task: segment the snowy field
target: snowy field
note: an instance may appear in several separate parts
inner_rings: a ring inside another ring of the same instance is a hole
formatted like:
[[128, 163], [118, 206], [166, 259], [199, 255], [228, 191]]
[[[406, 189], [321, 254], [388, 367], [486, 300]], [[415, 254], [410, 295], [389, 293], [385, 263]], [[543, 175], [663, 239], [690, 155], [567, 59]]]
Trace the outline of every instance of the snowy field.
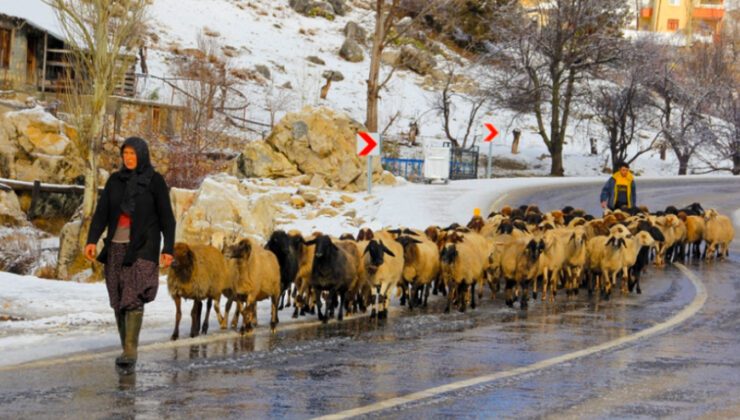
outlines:
[[[20, 320], [0, 322], [0, 367], [47, 358], [92, 351], [115, 350], [119, 343], [113, 316], [108, 304], [106, 289], [104, 283], [86, 284], [48, 280], [0, 272], [0, 312]], [[445, 185], [430, 185], [407, 184], [395, 187], [379, 187], [367, 201], [364, 193], [356, 194], [356, 212], [367, 221], [366, 225], [373, 228], [406, 226], [422, 229], [430, 225], [447, 225], [454, 222], [466, 223], [477, 207], [484, 214], [507, 203], [507, 193], [518, 189], [555, 185], [603, 182], [604, 177], [592, 178], [530, 178], [458, 181]], [[142, 343], [168, 343], [174, 322], [174, 304], [167, 293], [165, 277], [161, 277], [157, 300], [146, 306], [145, 325], [142, 331]], [[279, 227], [285, 229], [298, 229], [307, 233], [317, 229], [335, 236], [348, 231], [357, 232], [339, 217], [290, 222]], [[269, 315], [269, 302], [260, 302], [258, 313], [259, 322], [258, 333], [265, 333]], [[291, 319], [292, 307], [280, 312], [281, 326], [298, 322], [316, 322], [315, 317], [304, 317], [297, 320]], [[189, 303], [184, 308], [180, 332], [189, 331]], [[211, 334], [227, 334], [218, 330], [215, 316], [211, 316]], [[734, 213], [735, 224], [740, 224], [740, 209]], [[180, 339], [183, 344], [193, 343], [193, 339]]]

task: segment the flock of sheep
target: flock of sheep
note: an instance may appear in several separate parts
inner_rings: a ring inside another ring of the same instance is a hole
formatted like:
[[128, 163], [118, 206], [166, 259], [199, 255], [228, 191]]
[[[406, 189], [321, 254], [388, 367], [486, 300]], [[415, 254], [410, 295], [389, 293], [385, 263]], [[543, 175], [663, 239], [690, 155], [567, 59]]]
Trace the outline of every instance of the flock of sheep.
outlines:
[[[364, 228], [356, 235], [346, 234], [336, 238], [317, 232], [305, 238], [300, 232], [275, 231], [264, 246], [251, 239], [243, 239], [221, 251], [211, 246], [176, 243], [174, 261], [168, 275], [168, 289], [176, 305], [176, 323], [172, 339], [178, 339], [182, 299], [194, 299], [190, 337], [207, 332], [210, 309], [213, 304], [220, 327], [227, 328], [229, 310], [235, 301], [237, 309], [230, 323], [234, 329], [242, 316], [242, 332], [250, 331], [256, 324], [256, 302], [270, 298], [272, 306], [270, 327], [274, 330], [278, 322], [278, 310], [293, 304], [293, 317], [317, 312], [320, 320], [326, 322], [337, 312], [336, 318], [341, 321], [345, 313], [364, 312], [372, 306], [371, 317], [386, 318], [391, 293], [397, 289], [402, 306], [426, 306], [429, 293], [447, 295], [446, 313], [454, 305], [461, 311], [475, 307], [487, 284], [494, 298], [503, 281], [506, 304], [511, 307], [518, 301], [521, 309], [527, 308], [530, 290], [535, 300], [541, 288], [542, 299], [554, 300], [557, 290], [563, 288], [569, 297], [585, 287], [590, 294], [596, 291], [607, 300], [618, 283], [623, 294], [634, 291], [641, 294], [640, 277], [651, 260], [657, 266], [688, 259], [727, 258], [734, 231], [731, 220], [713, 209], [705, 211], [699, 203], [681, 209], [671, 206], [664, 211], [651, 213], [645, 208], [616, 210], [599, 219], [571, 207], [544, 213], [535, 206], [505, 207], [485, 218], [475, 215], [466, 226], [455, 224], [444, 228], [433, 226], [423, 230], [405, 228], [374, 231]], [[219, 305], [222, 294], [228, 299], [223, 314]], [[207, 302], [205, 320], [200, 324], [203, 300]]]

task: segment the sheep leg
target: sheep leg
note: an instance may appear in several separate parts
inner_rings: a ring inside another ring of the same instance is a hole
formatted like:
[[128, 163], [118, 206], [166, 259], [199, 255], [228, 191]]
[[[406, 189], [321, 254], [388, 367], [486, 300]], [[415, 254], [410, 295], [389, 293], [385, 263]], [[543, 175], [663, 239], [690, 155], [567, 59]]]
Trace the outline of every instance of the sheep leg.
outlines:
[[190, 337], [196, 337], [199, 335], [200, 323], [200, 318], [202, 310], [202, 301], [198, 300], [199, 299], [194, 299], [193, 306], [191, 312], [191, 330]]
[[[337, 321], [342, 321], [344, 316], [343, 309], [347, 300], [348, 295], [349, 294], [345, 291], [341, 293], [341, 303], [339, 306], [339, 311], [337, 317]], [[337, 299], [339, 299], [339, 292], [337, 295]]]
[[449, 293], [447, 293], [447, 304], [445, 308], [444, 313], [449, 313], [450, 311], [451, 305], [454, 298], [452, 291], [452, 288], [451, 288]]
[[206, 305], [206, 309], [203, 323], [201, 329], [201, 334], [206, 335], [208, 330], [209, 325], [209, 317], [212, 305], [212, 298], [207, 298]]
[[[545, 301], [547, 298], [549, 282], [552, 275], [547, 267], [544, 267], [542, 274], [542, 301]], [[537, 299], [537, 280], [535, 279], [533, 283], [533, 299]]]
[[390, 295], [389, 297], [390, 288], [389, 284], [383, 283], [379, 290], [379, 303], [382, 307], [378, 313], [379, 318], [383, 318], [383, 319], [387, 318], [388, 312], [388, 308], [390, 301]]
[[[560, 281], [560, 270], [556, 270], [551, 273], [550, 288], [549, 302], [554, 302], [557, 291], [557, 288]], [[543, 299], [544, 297], [544, 290], [543, 292]]]
[[328, 322], [328, 318], [322, 313], [321, 306], [321, 293], [318, 288], [314, 288], [314, 296], [316, 309], [318, 313], [318, 317], [321, 322], [322, 320], [322, 323], [326, 323]]
[[281, 310], [284, 308], [285, 298], [285, 290], [284, 290], [280, 293], [279, 298], [279, 302], [278, 309]]
[[181, 297], [179, 296], [174, 296], [173, 299], [175, 303], [176, 309], [176, 317], [175, 328], [171, 337], [172, 340], [177, 340], [179, 336], [179, 327], [182, 315], [181, 308]]
[[[471, 286], [471, 309], [476, 309], [475, 294], [475, 288], [476, 286], [475, 281]], [[482, 295], [479, 295], [479, 300], [483, 299], [482, 298]], [[479, 289], [483, 289], [482, 285]]]
[[[528, 307], [529, 293], [530, 282], [531, 284], [533, 280], [526, 279], [521, 282], [522, 288], [522, 293], [520, 301], [520, 309], [527, 309]], [[535, 282], [535, 284], [537, 279], [535, 277], [534, 281]]]
[[278, 316], [278, 297], [276, 296], [271, 296], [271, 317], [270, 328], [272, 333], [274, 333], [277, 325], [279, 321]]
[[217, 320], [219, 324], [221, 330], [225, 330], [227, 326], [227, 324], [226, 320], [222, 314], [220, 310], [220, 300], [221, 296], [219, 294], [214, 301], [214, 310], [216, 314]]
[[505, 279], [505, 302], [507, 306], [512, 307], [514, 302], [513, 295], [515, 283], [513, 280], [509, 279]]
[[421, 307], [426, 308], [427, 306], [428, 300], [430, 292], [431, 286], [430, 284], [427, 284], [423, 286], [423, 296], [424, 294], [423, 306]]

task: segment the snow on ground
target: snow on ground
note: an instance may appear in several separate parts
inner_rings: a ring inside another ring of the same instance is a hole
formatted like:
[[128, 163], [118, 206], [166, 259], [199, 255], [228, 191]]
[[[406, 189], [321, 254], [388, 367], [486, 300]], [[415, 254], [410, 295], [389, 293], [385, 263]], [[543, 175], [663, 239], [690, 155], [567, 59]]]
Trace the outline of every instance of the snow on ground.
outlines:
[[[104, 283], [89, 284], [48, 280], [0, 272], [0, 314], [21, 320], [0, 322], [0, 367], [75, 353], [117, 349], [118, 338]], [[352, 194], [357, 199], [351, 206], [371, 228], [406, 226], [422, 229], [430, 225], [448, 225], [453, 222], [466, 223], [478, 207], [484, 214], [507, 203], [507, 193], [518, 189], [561, 184], [603, 182], [604, 177], [588, 178], [528, 178], [456, 181], [446, 185], [429, 185], [409, 184], [393, 187], [378, 187], [370, 198], [364, 193]], [[174, 325], [174, 306], [167, 292], [165, 277], [161, 277], [159, 293], [155, 301], [146, 306], [142, 343], [167, 343]], [[357, 231], [357, 227], [348, 224], [345, 217], [290, 221], [279, 226], [284, 229], [297, 228], [306, 234], [316, 229], [334, 235]], [[292, 308], [280, 312], [281, 325], [315, 321], [315, 317], [306, 317], [295, 320], [290, 318]], [[258, 307], [259, 329], [264, 329], [269, 317], [269, 302], [261, 302]], [[184, 337], [189, 330], [189, 304], [186, 304], [180, 330]], [[219, 334], [215, 316], [211, 316], [211, 334]], [[740, 221], [740, 208], [734, 215], [737, 225]]]

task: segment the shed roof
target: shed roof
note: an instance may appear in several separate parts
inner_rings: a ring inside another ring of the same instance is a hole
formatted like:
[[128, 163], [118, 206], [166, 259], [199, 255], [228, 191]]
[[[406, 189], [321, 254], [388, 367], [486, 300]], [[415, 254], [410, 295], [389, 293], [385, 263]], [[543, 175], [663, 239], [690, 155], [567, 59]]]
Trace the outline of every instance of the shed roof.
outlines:
[[0, 0], [0, 15], [5, 15], [11, 17], [20, 18], [24, 20], [29, 24], [61, 40], [65, 40], [64, 32], [55, 12], [53, 8], [41, 0]]

